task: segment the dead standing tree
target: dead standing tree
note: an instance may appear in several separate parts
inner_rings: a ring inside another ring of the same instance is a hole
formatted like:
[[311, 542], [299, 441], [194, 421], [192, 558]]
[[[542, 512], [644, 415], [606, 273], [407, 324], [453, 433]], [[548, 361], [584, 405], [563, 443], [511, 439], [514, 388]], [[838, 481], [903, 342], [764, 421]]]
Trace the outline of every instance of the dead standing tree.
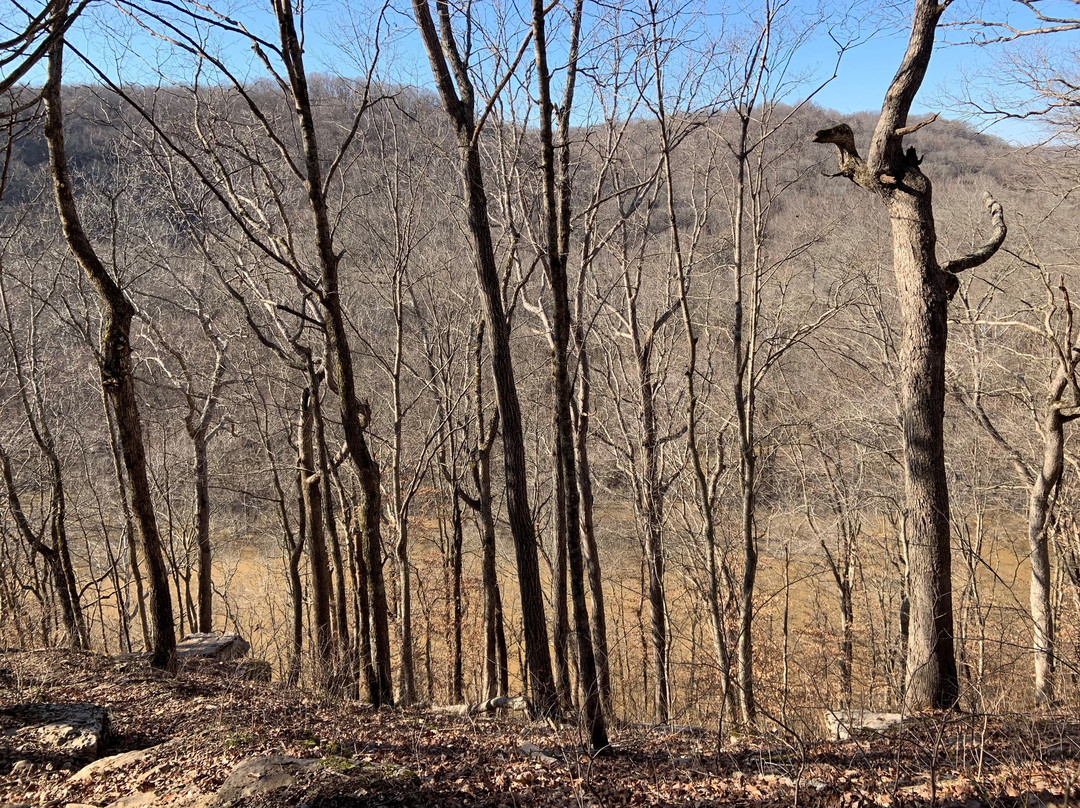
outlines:
[[865, 160], [857, 153], [852, 130], [846, 123], [816, 132], [814, 142], [835, 144], [839, 153], [839, 175], [881, 198], [888, 211], [893, 232], [893, 257], [903, 330], [900, 364], [905, 463], [906, 520], [908, 529], [911, 613], [906, 668], [905, 706], [909, 709], [954, 706], [960, 696], [954, 646], [948, 494], [943, 433], [948, 302], [958, 285], [956, 273], [978, 266], [992, 257], [1006, 238], [1002, 207], [988, 195], [986, 202], [992, 220], [992, 236], [981, 249], [942, 265], [938, 262], [930, 180], [922, 173], [914, 148], [903, 149], [903, 139], [924, 124], [908, 125], [909, 110], [927, 72], [939, 20], [951, 1], [915, 0], [910, 38], [902, 63], [887, 91]]

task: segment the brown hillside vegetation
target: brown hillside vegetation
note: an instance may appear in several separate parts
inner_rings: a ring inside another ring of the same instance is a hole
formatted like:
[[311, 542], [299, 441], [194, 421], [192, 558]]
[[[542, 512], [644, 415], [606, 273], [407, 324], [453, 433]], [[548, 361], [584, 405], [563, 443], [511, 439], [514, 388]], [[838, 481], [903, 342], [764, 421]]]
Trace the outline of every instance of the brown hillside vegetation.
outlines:
[[[729, 739], [720, 747], [713, 731], [683, 726], [668, 732], [627, 725], [612, 729], [613, 752], [592, 758], [583, 752], [578, 730], [505, 718], [465, 719], [423, 710], [379, 711], [355, 702], [320, 698], [272, 685], [238, 681], [213, 673], [165, 675], [136, 660], [55, 651], [5, 652], [0, 669], [0, 717], [5, 731], [0, 749], [0, 795], [4, 805], [106, 806], [132, 794], [128, 805], [206, 805], [238, 763], [256, 756], [273, 755], [320, 760], [318, 772], [286, 789], [232, 803], [245, 806], [538, 805], [820, 805], [1065, 806], [1078, 796], [1074, 786], [1080, 742], [1080, 717], [1071, 713], [1036, 719], [1026, 716], [930, 715], [908, 722], [899, 733], [876, 733], [841, 742], [763, 735], [751, 742]], [[89, 701], [108, 707], [113, 728], [102, 755], [146, 749], [147, 755], [119, 771], [72, 780], [72, 774], [87, 762], [16, 745], [11, 705], [34, 700], [59, 703]]]

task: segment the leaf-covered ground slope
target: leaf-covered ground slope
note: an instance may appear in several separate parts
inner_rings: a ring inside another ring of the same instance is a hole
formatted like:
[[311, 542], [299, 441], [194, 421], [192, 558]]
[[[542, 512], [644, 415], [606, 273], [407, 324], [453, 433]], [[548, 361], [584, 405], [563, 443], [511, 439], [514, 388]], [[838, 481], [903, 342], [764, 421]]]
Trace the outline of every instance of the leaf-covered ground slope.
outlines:
[[[612, 754], [594, 758], [582, 753], [577, 731], [509, 718], [466, 719], [416, 710], [378, 712], [356, 703], [314, 697], [273, 685], [232, 680], [217, 671], [185, 672], [174, 678], [153, 672], [143, 662], [50, 651], [2, 654], [0, 670], [0, 805], [107, 805], [128, 797], [133, 804], [206, 805], [238, 763], [262, 754], [321, 759], [317, 780], [241, 802], [261, 806], [422, 806], [654, 805], [658, 806], [923, 805], [1065, 806], [1079, 797], [1074, 787], [1080, 755], [1080, 725], [1073, 716], [978, 716], [959, 713], [929, 717], [898, 733], [838, 742], [785, 739], [779, 734], [718, 744], [715, 730], [666, 732], [639, 727], [616, 728]], [[11, 705], [36, 701], [97, 703], [109, 709], [113, 729], [100, 755], [146, 750], [119, 769], [72, 778], [87, 761], [27, 745], [16, 734]]]

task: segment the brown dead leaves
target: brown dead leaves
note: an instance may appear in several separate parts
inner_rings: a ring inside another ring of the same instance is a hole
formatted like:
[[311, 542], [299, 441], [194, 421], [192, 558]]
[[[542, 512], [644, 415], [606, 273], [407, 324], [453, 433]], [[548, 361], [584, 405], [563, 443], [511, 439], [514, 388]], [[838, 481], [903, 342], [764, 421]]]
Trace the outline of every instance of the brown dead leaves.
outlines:
[[148, 750], [122, 769], [71, 780], [84, 761], [42, 758], [12, 774], [13, 765], [26, 757], [0, 737], [0, 803], [107, 805], [125, 794], [153, 792], [156, 805], [178, 805], [216, 791], [238, 762], [259, 754], [322, 759], [325, 766], [341, 773], [339, 790], [311, 797], [310, 805], [552, 806], [822, 806], [852, 808], [867, 806], [1001, 806], [1031, 808], [1066, 805], [1066, 791], [1077, 778], [1080, 724], [1067, 716], [1047, 720], [949, 715], [925, 722], [922, 729], [893, 737], [869, 737], [858, 741], [793, 744], [777, 736], [718, 747], [709, 733], [665, 733], [626, 727], [613, 732], [614, 754], [594, 759], [583, 752], [574, 727], [556, 731], [515, 718], [472, 719], [396, 711], [376, 712], [363, 705], [311, 697], [271, 685], [223, 680], [191, 672], [174, 679], [154, 673], [140, 663], [54, 652], [6, 655], [2, 661], [12, 673], [0, 683], [0, 697], [7, 705], [34, 696], [49, 701], [91, 701], [108, 707], [115, 731], [103, 754]]

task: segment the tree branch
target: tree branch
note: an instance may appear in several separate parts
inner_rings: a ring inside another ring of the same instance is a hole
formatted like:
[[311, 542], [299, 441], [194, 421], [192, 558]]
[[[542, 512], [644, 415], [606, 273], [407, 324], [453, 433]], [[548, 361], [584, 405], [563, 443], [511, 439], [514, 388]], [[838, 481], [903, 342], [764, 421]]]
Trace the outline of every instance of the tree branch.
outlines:
[[986, 191], [984, 199], [984, 203], [990, 214], [993, 230], [988, 242], [979, 249], [960, 258], [946, 263], [942, 268], [945, 272], [956, 273], [979, 266], [989, 260], [998, 250], [1004, 241], [1007, 234], [1007, 229], [1004, 219], [1002, 206]]

